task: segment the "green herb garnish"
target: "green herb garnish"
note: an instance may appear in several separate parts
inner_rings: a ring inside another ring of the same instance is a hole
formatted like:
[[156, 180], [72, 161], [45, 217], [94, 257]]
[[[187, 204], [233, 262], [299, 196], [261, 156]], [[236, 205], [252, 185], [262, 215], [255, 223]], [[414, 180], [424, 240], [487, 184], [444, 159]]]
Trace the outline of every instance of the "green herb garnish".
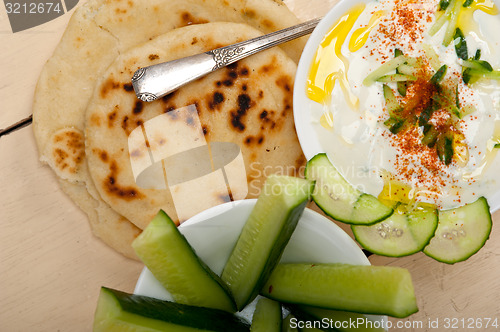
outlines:
[[463, 4], [463, 7], [468, 7], [472, 4], [474, 0], [465, 0]]
[[460, 28], [456, 28], [454, 36], [455, 44], [455, 50], [458, 57], [464, 60], [468, 60], [468, 53], [467, 44], [463, 33]]

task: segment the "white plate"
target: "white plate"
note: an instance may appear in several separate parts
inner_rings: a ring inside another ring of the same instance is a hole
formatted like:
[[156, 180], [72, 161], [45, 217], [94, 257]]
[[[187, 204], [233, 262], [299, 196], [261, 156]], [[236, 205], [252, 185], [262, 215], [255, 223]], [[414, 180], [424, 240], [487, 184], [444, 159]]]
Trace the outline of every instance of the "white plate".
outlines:
[[[310, 67], [312, 63], [317, 49], [323, 38], [329, 31], [335, 22], [336, 22], [349, 10], [357, 4], [370, 2], [373, 0], [342, 0], [331, 9], [319, 23], [309, 38], [300, 59], [297, 70], [295, 79], [293, 96], [294, 110], [294, 118], [296, 130], [301, 147], [307, 160], [319, 153], [326, 152], [321, 144], [316, 131], [311, 120], [310, 110], [318, 105], [306, 96], [306, 85]], [[487, 197], [490, 208], [492, 213], [500, 209], [500, 189]], [[498, 7], [500, 4], [500, 0], [493, 0]]]
[[[193, 217], [178, 227], [200, 257], [215, 273], [220, 274], [256, 201], [255, 199], [225, 203], [207, 210]], [[361, 265], [370, 265], [369, 261], [354, 241], [340, 228], [328, 219], [312, 210], [306, 208], [282, 256], [282, 262], [347, 263]], [[134, 293], [166, 300], [172, 300], [171, 296], [154, 277], [148, 269], [144, 268], [138, 280]], [[238, 314], [250, 321], [255, 302]], [[386, 316], [370, 316], [371, 319], [386, 320]]]

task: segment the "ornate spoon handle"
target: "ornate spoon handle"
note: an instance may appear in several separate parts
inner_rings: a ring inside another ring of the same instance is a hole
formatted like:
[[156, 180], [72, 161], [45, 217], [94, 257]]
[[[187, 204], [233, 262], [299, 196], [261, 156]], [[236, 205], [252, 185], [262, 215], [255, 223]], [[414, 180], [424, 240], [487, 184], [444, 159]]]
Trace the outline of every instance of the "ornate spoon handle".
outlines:
[[136, 94], [139, 99], [148, 102], [155, 100], [171, 92], [188, 83], [209, 73], [256, 53], [266, 49], [308, 34], [312, 32], [320, 20], [319, 18], [307, 22], [255, 38], [246, 41], [212, 50], [208, 52], [195, 55], [138, 69], [134, 74], [132, 78], [132, 83]]

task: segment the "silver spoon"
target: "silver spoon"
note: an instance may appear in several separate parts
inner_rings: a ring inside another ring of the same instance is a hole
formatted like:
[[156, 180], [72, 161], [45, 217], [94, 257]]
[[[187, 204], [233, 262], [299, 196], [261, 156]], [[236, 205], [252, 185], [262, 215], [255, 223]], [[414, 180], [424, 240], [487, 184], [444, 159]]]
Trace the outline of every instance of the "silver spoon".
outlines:
[[132, 78], [132, 84], [138, 98], [149, 103], [171, 92], [188, 83], [209, 73], [263, 50], [311, 33], [322, 18], [318, 18], [281, 30], [232, 45], [219, 48], [203, 53], [138, 69], [134, 74]]

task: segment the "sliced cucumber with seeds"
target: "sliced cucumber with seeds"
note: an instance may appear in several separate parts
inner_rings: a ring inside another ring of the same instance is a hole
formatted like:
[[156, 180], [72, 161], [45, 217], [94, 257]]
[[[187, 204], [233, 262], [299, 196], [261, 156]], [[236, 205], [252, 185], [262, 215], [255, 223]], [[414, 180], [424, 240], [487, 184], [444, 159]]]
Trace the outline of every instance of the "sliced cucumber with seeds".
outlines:
[[429, 242], [434, 235], [436, 229], [438, 224], [438, 214], [436, 209], [424, 207], [418, 207], [410, 211], [406, 205], [399, 205], [390, 217], [379, 223], [369, 226], [352, 226], [353, 233], [357, 241], [366, 249], [373, 253], [385, 256], [397, 257], [406, 256], [421, 251]]
[[281, 332], [282, 326], [282, 311], [280, 303], [270, 299], [262, 297], [258, 300], [252, 319], [252, 324], [250, 330], [252, 332]]
[[334, 219], [345, 223], [354, 224], [370, 225], [385, 219], [391, 215], [393, 210], [380, 202], [376, 197], [359, 191], [346, 181], [329, 160], [326, 154], [320, 153], [308, 161], [305, 172], [306, 178], [316, 182], [316, 186], [312, 196], [315, 203], [328, 215]]
[[436, 230], [435, 235], [424, 249], [424, 253], [438, 261], [451, 264], [465, 260], [477, 252], [485, 243], [489, 237], [491, 231], [492, 223], [491, 216], [486, 198], [482, 197], [474, 202], [454, 209], [439, 211], [439, 224]]
[[328, 264], [311, 264], [289, 263], [287, 264], [279, 264], [275, 269], [261, 291], [262, 295], [284, 303], [298, 304], [327, 309], [350, 311], [368, 314], [381, 314], [402, 318], [418, 311], [414, 290], [409, 271], [403, 268], [387, 266], [367, 266], [336, 263]]
[[176, 225], [165, 212], [160, 211], [141, 234], [133, 241], [132, 246], [138, 256], [161, 284], [172, 296], [176, 302], [190, 305], [213, 308], [234, 312], [236, 307], [227, 287], [217, 275], [205, 264], [199, 258], [186, 239], [179, 231]]
[[102, 287], [100, 293], [94, 318], [93, 331], [98, 332], [150, 332], [177, 331], [181, 332], [198, 331], [237, 332], [249, 331], [250, 325], [245, 321], [225, 311], [214, 309], [191, 306], [168, 301], [164, 301], [144, 296], [130, 294], [108, 288]]
[[314, 182], [294, 177], [272, 175], [267, 178], [262, 191], [248, 219], [245, 224], [234, 248], [225, 266], [221, 276], [229, 287], [235, 299], [239, 311], [254, 299], [281, 257], [282, 253], [302, 214], [314, 188]]

